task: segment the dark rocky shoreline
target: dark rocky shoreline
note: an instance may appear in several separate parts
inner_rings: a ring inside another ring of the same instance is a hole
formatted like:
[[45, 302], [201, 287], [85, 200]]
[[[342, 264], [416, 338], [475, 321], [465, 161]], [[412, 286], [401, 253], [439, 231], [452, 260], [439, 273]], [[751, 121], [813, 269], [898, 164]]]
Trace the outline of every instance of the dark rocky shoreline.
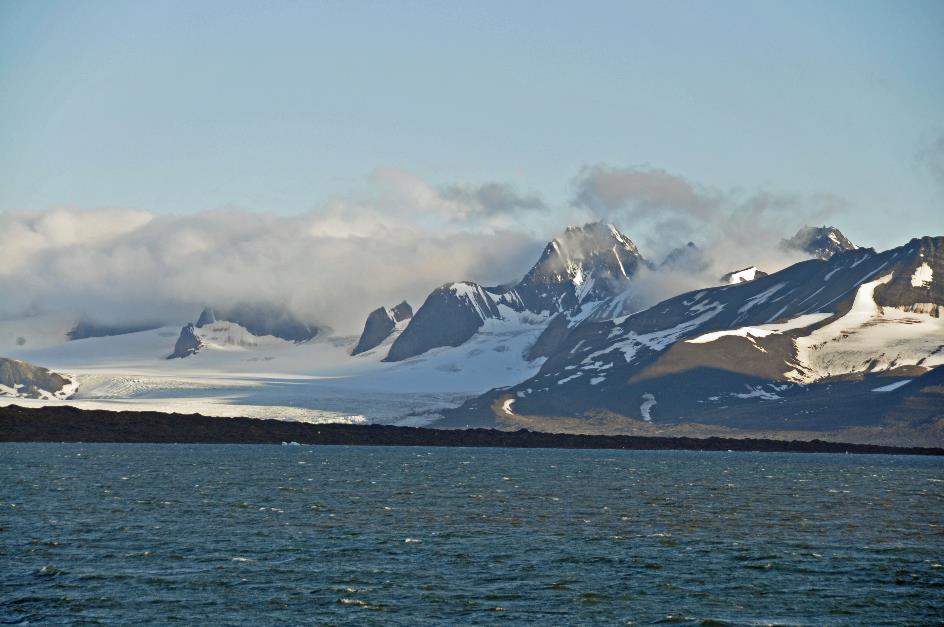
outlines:
[[314, 424], [265, 419], [225, 418], [155, 412], [116, 412], [100, 410], [82, 410], [69, 406], [26, 408], [14, 405], [0, 408], [0, 442], [167, 443], [215, 443], [278, 444], [284, 442], [330, 445], [419, 446], [596, 449], [740, 451], [899, 454], [944, 456], [944, 449], [851, 444], [821, 441], [788, 441], [761, 439], [615, 436], [559, 434], [528, 431], [504, 431], [489, 429], [454, 430], [378, 425]]

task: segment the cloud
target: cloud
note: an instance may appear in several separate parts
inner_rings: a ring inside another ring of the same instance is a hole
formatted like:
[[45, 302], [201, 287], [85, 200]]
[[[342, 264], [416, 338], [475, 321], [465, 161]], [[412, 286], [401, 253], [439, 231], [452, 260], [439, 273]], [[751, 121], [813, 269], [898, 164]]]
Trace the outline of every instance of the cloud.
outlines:
[[630, 218], [647, 218], [668, 213], [680, 212], [705, 218], [713, 216], [717, 211], [722, 199], [717, 191], [696, 184], [680, 176], [671, 174], [664, 170], [646, 167], [617, 168], [601, 164], [584, 168], [575, 181], [576, 190], [574, 204], [588, 209], [600, 215], [619, 213]]
[[474, 217], [514, 214], [518, 212], [537, 211], [546, 211], [548, 208], [538, 195], [520, 195], [511, 185], [500, 183], [487, 183], [479, 186], [461, 186], [453, 185], [440, 188], [440, 193], [445, 200], [455, 203], [464, 215]]
[[194, 319], [203, 305], [225, 307], [241, 303], [274, 303], [283, 305], [302, 319], [346, 333], [358, 333], [367, 312], [380, 305], [391, 305], [405, 298], [418, 307], [431, 289], [445, 282], [467, 279], [499, 284], [525, 272], [544, 243], [519, 230], [462, 225], [462, 215], [452, 215], [436, 189], [399, 176], [396, 190], [375, 187], [365, 199], [335, 198], [316, 211], [296, 216], [280, 216], [229, 209], [182, 215], [160, 215], [137, 211], [58, 209], [46, 212], [0, 212], [0, 317], [59, 312], [110, 323], [146, 318], [178, 322]]
[[657, 263], [672, 248], [693, 240], [702, 252], [699, 266], [644, 271], [634, 284], [639, 306], [685, 291], [714, 284], [723, 273], [752, 264], [772, 272], [801, 258], [778, 247], [779, 240], [813, 217], [819, 221], [843, 206], [835, 197], [717, 189], [660, 169], [595, 166], [582, 169], [575, 181], [572, 201], [555, 206], [505, 183], [489, 182], [477, 185], [435, 185], [408, 171], [390, 168], [373, 171], [368, 185], [357, 193], [331, 198], [311, 212], [291, 216], [253, 213], [235, 208], [176, 215], [117, 209], [0, 212], [0, 318], [52, 312], [109, 324], [160, 319], [176, 323], [193, 320], [204, 305], [271, 304], [283, 306], [302, 319], [344, 334], [358, 333], [369, 310], [408, 299], [417, 308], [432, 289], [447, 282], [467, 279], [494, 285], [520, 278], [538, 257], [548, 238], [570, 224], [598, 218], [613, 222], [639, 243], [646, 257]]
[[523, 215], [549, 211], [548, 207], [537, 193], [523, 194], [507, 183], [493, 182], [471, 185], [450, 185], [436, 186], [405, 170], [390, 168], [374, 170], [370, 178], [374, 188], [369, 203], [381, 208], [385, 216], [397, 219], [408, 219], [439, 228], [458, 228], [466, 230], [478, 230], [506, 227], [518, 223]]
[[647, 166], [620, 168], [602, 164], [584, 168], [573, 181], [572, 205], [596, 218], [614, 222], [639, 239], [639, 245], [657, 262], [674, 249], [692, 240], [697, 244], [708, 261], [706, 273], [719, 273], [714, 278], [735, 268], [756, 265], [768, 272], [778, 270], [800, 259], [797, 253], [783, 251], [778, 244], [785, 235], [791, 235], [804, 224], [819, 224], [834, 217], [846, 208], [843, 200], [830, 194], [803, 194], [772, 192], [767, 190], [724, 190], [693, 181], [683, 176]]

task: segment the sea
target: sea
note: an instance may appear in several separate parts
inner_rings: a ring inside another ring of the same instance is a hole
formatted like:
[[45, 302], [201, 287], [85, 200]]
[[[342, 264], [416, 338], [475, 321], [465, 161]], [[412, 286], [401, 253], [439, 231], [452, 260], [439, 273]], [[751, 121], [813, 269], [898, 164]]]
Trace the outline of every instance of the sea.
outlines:
[[944, 459], [907, 456], [647, 451], [259, 445], [4, 444], [0, 445], [0, 622], [5, 624], [370, 625], [936, 625], [944, 623]]

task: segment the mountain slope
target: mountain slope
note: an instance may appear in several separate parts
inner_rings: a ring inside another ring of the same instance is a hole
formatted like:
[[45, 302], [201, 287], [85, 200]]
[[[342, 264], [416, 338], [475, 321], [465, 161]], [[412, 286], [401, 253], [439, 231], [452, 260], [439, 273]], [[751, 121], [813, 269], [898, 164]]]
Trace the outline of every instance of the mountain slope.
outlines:
[[[865, 248], [839, 253], [826, 260], [810, 260], [750, 282], [686, 293], [626, 318], [601, 322], [587, 321], [570, 330], [535, 377], [509, 388], [493, 391], [450, 413], [442, 425], [515, 423], [513, 416], [577, 417], [606, 411], [622, 420], [674, 424], [697, 421], [736, 427], [739, 406], [752, 416], [763, 415], [767, 427], [784, 427], [784, 420], [809, 427], [812, 408], [794, 404], [814, 389], [840, 385], [840, 379], [854, 382], [879, 373], [910, 375], [944, 363], [944, 238], [925, 237], [884, 253]], [[834, 405], [820, 396], [818, 420], [842, 420], [826, 415]], [[879, 420], [872, 411], [856, 412], [865, 421]], [[504, 399], [513, 401], [513, 414], [504, 411]], [[863, 399], [872, 399], [870, 387]]]
[[392, 308], [380, 307], [371, 312], [368, 316], [363, 330], [357, 344], [351, 354], [357, 355], [374, 349], [398, 330], [402, 330], [413, 315], [412, 308], [405, 300]]
[[299, 319], [284, 308], [266, 304], [241, 304], [225, 309], [207, 307], [201, 312], [195, 327], [200, 328], [218, 322], [229, 322], [239, 325], [255, 336], [271, 336], [294, 342], [303, 342], [312, 339], [319, 333], [319, 328]]
[[64, 399], [74, 392], [75, 387], [71, 380], [44, 368], [16, 359], [0, 358], [0, 396], [23, 398], [33, 398]]

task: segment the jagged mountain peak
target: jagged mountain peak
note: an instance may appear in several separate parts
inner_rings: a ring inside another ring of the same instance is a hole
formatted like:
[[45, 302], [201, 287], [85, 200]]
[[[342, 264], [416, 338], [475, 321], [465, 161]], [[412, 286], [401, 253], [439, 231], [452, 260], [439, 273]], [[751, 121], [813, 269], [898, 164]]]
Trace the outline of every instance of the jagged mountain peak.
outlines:
[[781, 241], [781, 246], [787, 249], [799, 250], [807, 253], [816, 258], [823, 259], [828, 259], [837, 253], [859, 248], [854, 244], [837, 228], [833, 226], [802, 226], [793, 237]]
[[364, 328], [356, 346], [352, 351], [351, 355], [357, 355], [374, 349], [396, 332], [405, 328], [407, 321], [413, 317], [413, 309], [405, 300], [392, 308], [380, 307], [374, 310], [368, 315]]
[[501, 320], [511, 312], [529, 312], [539, 317], [561, 314], [568, 318], [582, 310], [584, 305], [601, 302], [623, 293], [641, 264], [648, 264], [632, 241], [613, 225], [601, 221], [566, 228], [560, 235], [547, 244], [541, 256], [520, 282], [494, 287], [486, 287], [466, 281], [445, 284], [432, 292], [391, 346], [385, 361], [400, 361], [439, 346], [458, 346], [473, 336], [487, 320]]
[[686, 245], [674, 248], [666, 255], [658, 266], [659, 270], [665, 270], [691, 272], [702, 272], [709, 268], [709, 261], [706, 256], [704, 251], [693, 242], [689, 241]]
[[587, 223], [582, 226], [571, 225], [566, 228], [564, 232], [549, 243], [546, 250], [561, 257], [567, 262], [571, 263], [589, 258], [595, 255], [610, 253], [615, 246], [630, 255], [640, 256], [638, 248], [634, 242], [620, 231], [615, 225], [601, 221]]

